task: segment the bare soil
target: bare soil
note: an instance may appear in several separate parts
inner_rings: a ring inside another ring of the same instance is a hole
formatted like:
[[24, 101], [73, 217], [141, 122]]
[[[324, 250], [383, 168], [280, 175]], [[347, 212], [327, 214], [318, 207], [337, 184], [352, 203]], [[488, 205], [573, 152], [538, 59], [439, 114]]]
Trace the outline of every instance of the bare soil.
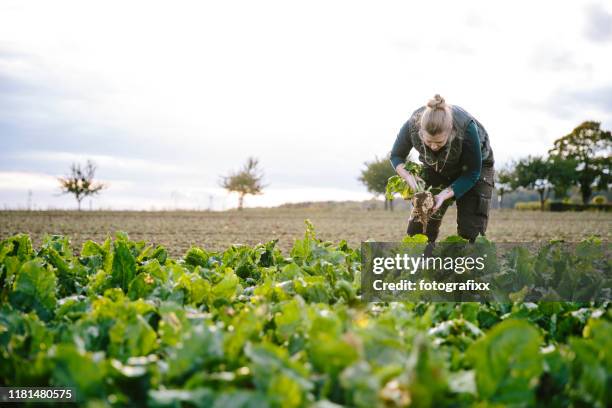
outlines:
[[[0, 211], [0, 240], [17, 233], [29, 233], [37, 247], [46, 234], [60, 234], [70, 236], [74, 248], [80, 248], [83, 242], [90, 239], [100, 242], [116, 231], [126, 231], [130, 238], [165, 245], [173, 256], [181, 256], [192, 244], [211, 250], [223, 250], [233, 243], [254, 244], [279, 238], [278, 246], [287, 254], [295, 239], [303, 236], [305, 229], [304, 220], [309, 219], [313, 222], [319, 238], [336, 242], [345, 239], [354, 248], [367, 238], [379, 241], [398, 241], [405, 235], [410, 211], [403, 209], [392, 212], [339, 207], [330, 209], [312, 208], [284, 208], [235, 210], [222, 212], [190, 211], [163, 212], [39, 211]], [[593, 234], [609, 241], [612, 229], [612, 214], [599, 212], [577, 212], [557, 213], [533, 211], [491, 210], [487, 235], [490, 239], [500, 242], [538, 241], [556, 238], [574, 242]], [[456, 233], [456, 207], [451, 207], [445, 215], [441, 229], [440, 239]]]

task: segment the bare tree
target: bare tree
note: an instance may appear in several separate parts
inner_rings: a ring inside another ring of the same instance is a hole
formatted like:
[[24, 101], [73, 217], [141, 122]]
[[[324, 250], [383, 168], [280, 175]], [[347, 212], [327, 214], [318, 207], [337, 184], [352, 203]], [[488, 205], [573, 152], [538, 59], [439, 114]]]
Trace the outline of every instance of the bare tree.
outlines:
[[237, 172], [231, 172], [228, 176], [223, 176], [220, 182], [220, 186], [231, 192], [235, 192], [239, 194], [239, 198], [238, 209], [242, 211], [245, 195], [256, 195], [261, 194], [264, 187], [263, 182], [263, 172], [258, 169], [258, 159], [250, 157], [242, 169]]
[[81, 203], [84, 198], [88, 196], [92, 196], [99, 193], [103, 189], [107, 187], [105, 184], [98, 182], [94, 182], [96, 167], [92, 161], [88, 160], [85, 166], [82, 167], [80, 163], [72, 163], [70, 173], [68, 176], [58, 178], [61, 190], [63, 194], [73, 194], [77, 200], [79, 212], [81, 209]]

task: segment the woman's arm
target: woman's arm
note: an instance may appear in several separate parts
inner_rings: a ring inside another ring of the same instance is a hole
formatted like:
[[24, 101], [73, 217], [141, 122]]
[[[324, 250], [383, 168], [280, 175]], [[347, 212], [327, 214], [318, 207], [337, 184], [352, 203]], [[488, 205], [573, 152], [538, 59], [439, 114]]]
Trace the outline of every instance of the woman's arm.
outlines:
[[413, 147], [409, 137], [410, 131], [410, 121], [408, 121], [402, 126], [391, 150], [390, 159], [391, 164], [396, 171], [398, 175], [404, 179], [412, 189], [417, 190], [416, 177], [404, 169], [404, 164], [408, 155]]
[[397, 170], [398, 166], [405, 163], [407, 157], [413, 147], [409, 137], [410, 125], [410, 121], [407, 121], [402, 127], [399, 132], [394, 143], [391, 151], [390, 160], [393, 168]]
[[451, 185], [454, 196], [458, 199], [473, 187], [479, 178], [482, 166], [482, 160], [479, 135], [477, 127], [473, 120], [467, 127], [467, 137], [463, 145], [462, 158], [462, 163], [464, 167], [462, 173]]

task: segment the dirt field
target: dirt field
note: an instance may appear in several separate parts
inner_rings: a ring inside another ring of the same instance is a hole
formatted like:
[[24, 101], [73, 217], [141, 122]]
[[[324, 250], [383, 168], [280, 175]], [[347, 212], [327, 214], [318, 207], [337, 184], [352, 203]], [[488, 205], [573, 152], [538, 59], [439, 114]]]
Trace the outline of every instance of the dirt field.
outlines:
[[[243, 211], [211, 212], [83, 212], [52, 211], [32, 212], [0, 211], [0, 240], [19, 232], [30, 233], [36, 247], [45, 234], [64, 234], [70, 237], [74, 246], [79, 249], [83, 241], [90, 239], [101, 241], [109, 234], [119, 230], [128, 232], [130, 238], [165, 245], [173, 256], [181, 256], [192, 244], [211, 250], [221, 250], [234, 243], [254, 244], [278, 238], [280, 248], [287, 252], [295, 239], [304, 235], [304, 219], [309, 218], [314, 224], [319, 238], [335, 241], [346, 239], [351, 246], [358, 246], [362, 240], [395, 241], [403, 237], [407, 224], [408, 210], [398, 210], [391, 212], [349, 209], [247, 209]], [[612, 214], [592, 212], [576, 213], [555, 213], [534, 211], [492, 210], [487, 236], [492, 240], [506, 242], [540, 240], [555, 238], [575, 241], [590, 235], [595, 235], [610, 240], [612, 228]], [[450, 208], [442, 225], [441, 237], [456, 233], [456, 208]]]

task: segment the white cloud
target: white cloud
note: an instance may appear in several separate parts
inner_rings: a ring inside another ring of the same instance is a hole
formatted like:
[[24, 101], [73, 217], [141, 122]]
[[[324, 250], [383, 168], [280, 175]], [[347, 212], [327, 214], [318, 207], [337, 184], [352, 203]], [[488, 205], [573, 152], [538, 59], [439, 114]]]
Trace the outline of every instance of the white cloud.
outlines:
[[[41, 173], [27, 172], [22, 172], [0, 171], [0, 197], [3, 192], [10, 191], [26, 191], [30, 190], [42, 192], [50, 192], [52, 191], [59, 192], [59, 187], [58, 176]], [[110, 181], [105, 179], [99, 179], [98, 181], [110, 187], [115, 191], [120, 192], [129, 192], [134, 186], [133, 182], [126, 180], [114, 180]]]
[[42, 151], [21, 152], [13, 156], [19, 160], [57, 162], [65, 164], [75, 163], [84, 163], [88, 160], [92, 160], [96, 166], [117, 169], [127, 172], [138, 172], [157, 173], [157, 172], [174, 175], [183, 175], [194, 171], [194, 169], [176, 164], [169, 164], [135, 158], [85, 153], [57, 152]]
[[49, 191], [58, 188], [58, 182], [57, 178], [47, 174], [20, 172], [4, 172], [0, 171], [0, 193], [4, 190], [18, 191], [37, 190]]

